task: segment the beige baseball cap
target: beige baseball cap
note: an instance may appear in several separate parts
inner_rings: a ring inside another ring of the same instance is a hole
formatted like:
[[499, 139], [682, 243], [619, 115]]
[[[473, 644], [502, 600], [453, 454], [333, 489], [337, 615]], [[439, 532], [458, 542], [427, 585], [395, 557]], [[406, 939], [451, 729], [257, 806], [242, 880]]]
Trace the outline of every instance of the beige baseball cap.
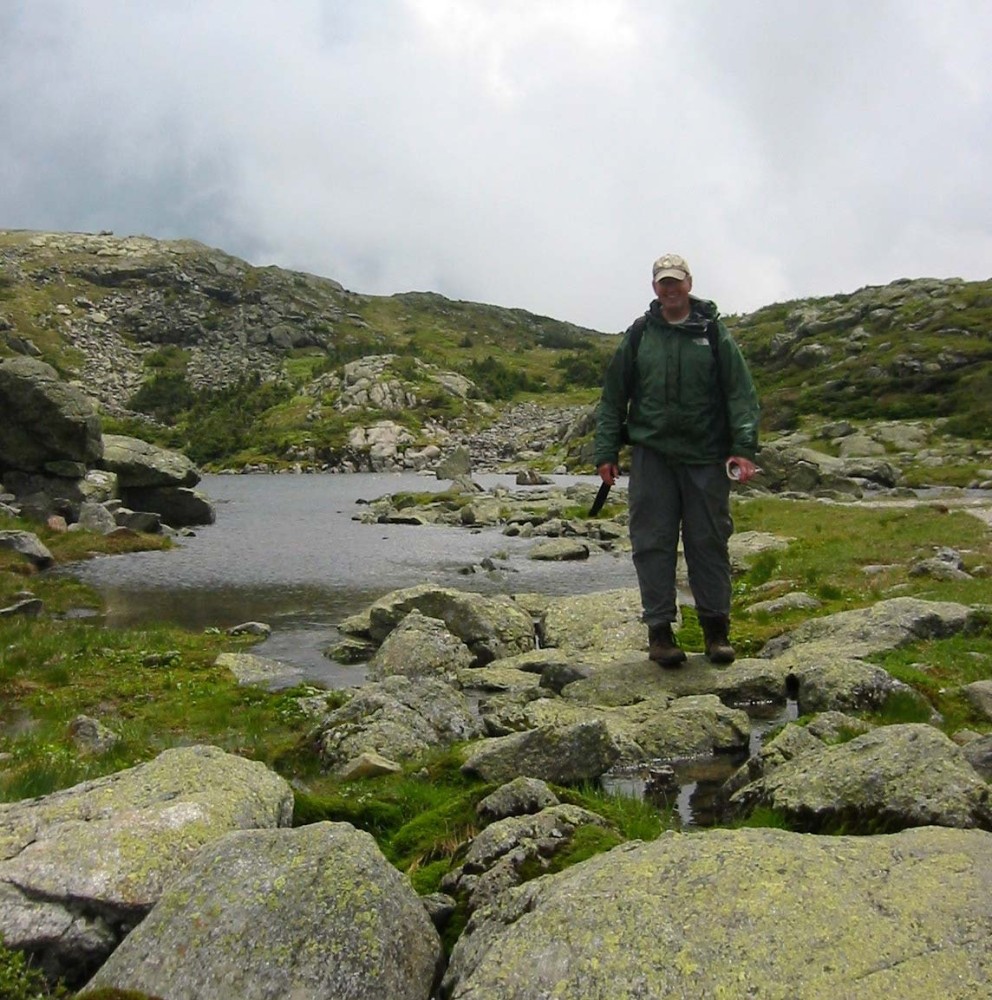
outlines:
[[652, 270], [654, 283], [666, 277], [682, 280], [691, 276], [691, 272], [688, 264], [684, 258], [677, 254], [667, 253], [660, 257], [654, 262]]

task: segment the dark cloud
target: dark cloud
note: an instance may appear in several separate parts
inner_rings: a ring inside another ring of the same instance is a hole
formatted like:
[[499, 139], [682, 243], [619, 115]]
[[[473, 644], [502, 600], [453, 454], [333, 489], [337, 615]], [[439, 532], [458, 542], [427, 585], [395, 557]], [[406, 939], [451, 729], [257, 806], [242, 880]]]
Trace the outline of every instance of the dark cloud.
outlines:
[[830, 294], [909, 275], [988, 277], [992, 258], [992, 214], [986, 179], [992, 172], [992, 77], [987, 58], [992, 12], [984, 0], [947, 0], [938, 19], [925, 0], [722, 3], [666, 0], [419, 0], [169, 3], [152, 0], [23, 0], [0, 6], [0, 134], [0, 226], [128, 232], [196, 238], [261, 264], [276, 263], [328, 275], [357, 290], [381, 294], [414, 289], [526, 308], [604, 329], [623, 328], [648, 300], [649, 261], [668, 248], [692, 260], [698, 289], [734, 312], [801, 295]]

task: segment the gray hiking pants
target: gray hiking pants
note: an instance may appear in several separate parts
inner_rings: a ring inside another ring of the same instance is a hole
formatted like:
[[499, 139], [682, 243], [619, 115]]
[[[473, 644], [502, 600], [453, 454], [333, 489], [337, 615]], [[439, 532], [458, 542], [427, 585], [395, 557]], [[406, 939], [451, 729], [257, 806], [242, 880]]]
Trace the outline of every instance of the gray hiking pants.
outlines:
[[679, 535], [681, 531], [691, 590], [698, 613], [729, 616], [731, 600], [731, 578], [728, 542], [733, 530], [729, 501], [730, 483], [722, 463], [699, 465], [669, 463], [650, 448], [634, 446], [629, 480], [629, 527], [645, 622], [651, 627], [675, 621], [677, 616], [676, 570]]

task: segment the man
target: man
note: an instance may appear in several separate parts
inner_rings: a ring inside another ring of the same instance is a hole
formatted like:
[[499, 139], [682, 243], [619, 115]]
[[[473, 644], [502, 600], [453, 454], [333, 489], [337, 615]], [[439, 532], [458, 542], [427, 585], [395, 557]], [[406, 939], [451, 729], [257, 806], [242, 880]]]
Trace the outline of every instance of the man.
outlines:
[[691, 296], [692, 278], [688, 263], [679, 255], [668, 253], [653, 262], [652, 285], [656, 297], [645, 314], [627, 330], [607, 370], [597, 417], [594, 459], [602, 481], [612, 486], [619, 474], [618, 456], [625, 433], [633, 447], [629, 482], [630, 536], [649, 641], [649, 657], [665, 667], [677, 666], [687, 658], [671, 632], [677, 617], [676, 569], [678, 540], [681, 531], [691, 590], [704, 636], [706, 654], [713, 663], [732, 663], [736, 653], [729, 641], [731, 578], [728, 544], [733, 528], [729, 499], [731, 470], [741, 483], [755, 475], [759, 412], [757, 394], [745, 360], [719, 317], [715, 303]]

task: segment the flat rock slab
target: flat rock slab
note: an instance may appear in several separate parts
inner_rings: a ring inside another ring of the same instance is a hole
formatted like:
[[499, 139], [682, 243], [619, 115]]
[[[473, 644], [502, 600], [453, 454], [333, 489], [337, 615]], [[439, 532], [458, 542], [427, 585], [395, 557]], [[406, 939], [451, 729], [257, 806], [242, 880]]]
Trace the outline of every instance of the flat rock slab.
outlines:
[[653, 843], [624, 845], [559, 874], [530, 882], [474, 914], [453, 952], [445, 983], [448, 1000], [513, 1000], [524, 997], [581, 997], [590, 1000], [677, 997], [761, 997], [767, 1000], [896, 1000], [967, 1000], [992, 995], [992, 957], [986, 932], [992, 921], [992, 833], [923, 827], [883, 837], [823, 837], [766, 829], [664, 835]]

